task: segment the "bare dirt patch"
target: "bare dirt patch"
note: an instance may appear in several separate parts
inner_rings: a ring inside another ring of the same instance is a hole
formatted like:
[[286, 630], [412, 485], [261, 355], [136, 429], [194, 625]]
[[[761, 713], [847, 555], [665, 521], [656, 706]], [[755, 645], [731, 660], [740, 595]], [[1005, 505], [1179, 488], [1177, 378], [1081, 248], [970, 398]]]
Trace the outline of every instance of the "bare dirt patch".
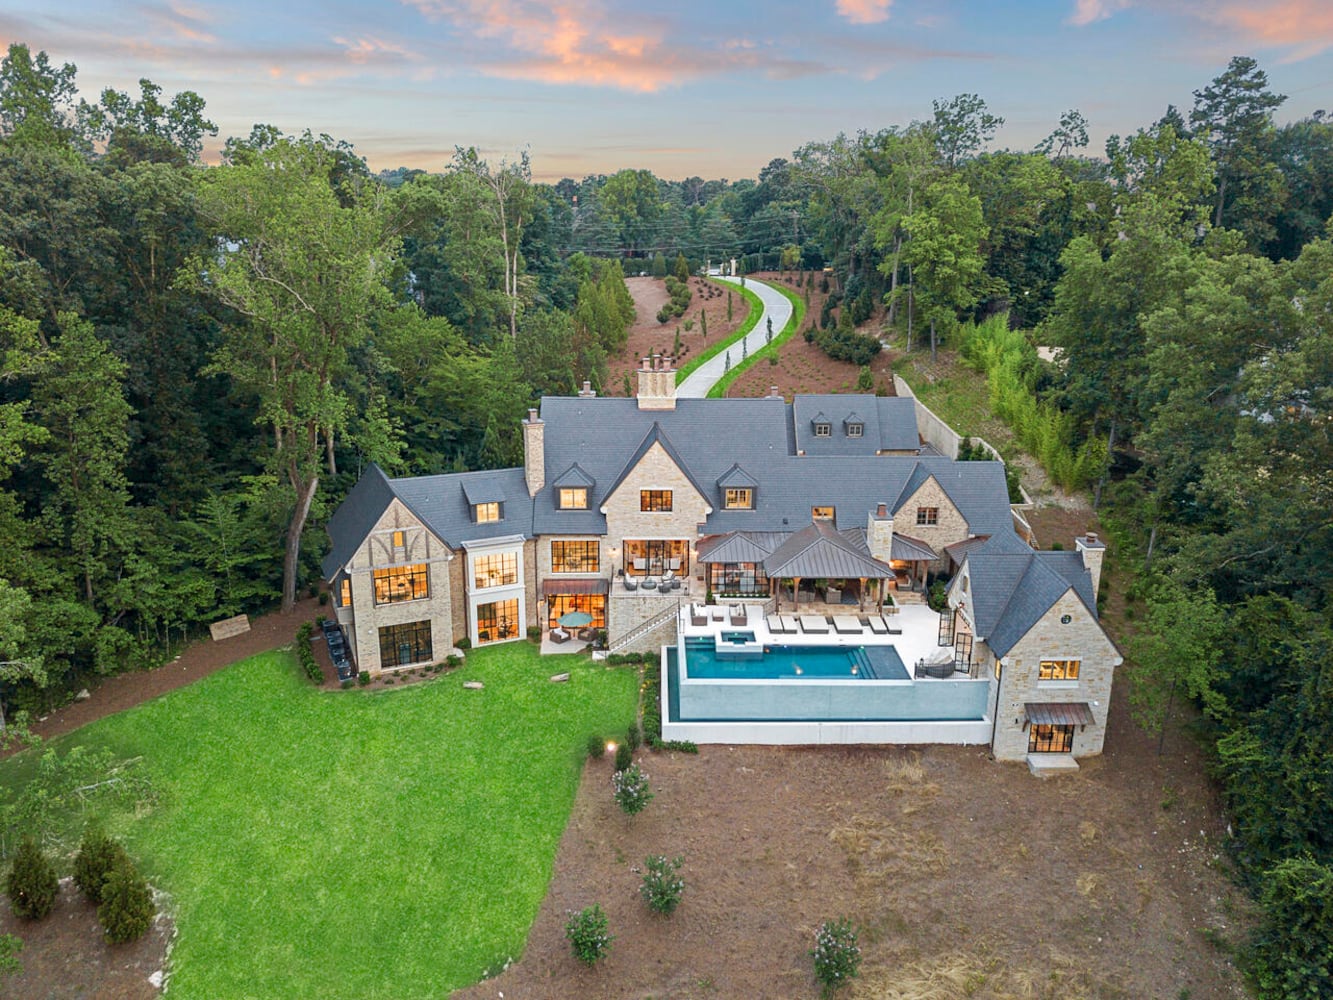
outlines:
[[[732, 291], [732, 320], [727, 319], [727, 288], [698, 277], [691, 277], [689, 284], [692, 294], [691, 303], [685, 315], [663, 324], [656, 320], [657, 311], [669, 300], [663, 280], [647, 277], [626, 278], [627, 286], [635, 302], [636, 322], [630, 329], [626, 349], [608, 361], [608, 376], [603, 395], [625, 396], [625, 376], [630, 378], [631, 396], [634, 388], [633, 376], [640, 358], [654, 353], [671, 354], [675, 346], [676, 331], [679, 326], [682, 349], [681, 363], [687, 363], [709, 346], [738, 329], [748, 315], [747, 303], [737, 290]], [[707, 316], [707, 337], [703, 335], [700, 315], [701, 309]], [[687, 321], [691, 324], [690, 330], [684, 329]]]
[[12, 914], [6, 901], [0, 909], [0, 934], [13, 934], [23, 939], [23, 947], [17, 956], [23, 968], [19, 974], [0, 979], [0, 997], [77, 998], [81, 1000], [149, 1000], [160, 995], [148, 976], [163, 970], [171, 933], [170, 920], [161, 915], [147, 933], [137, 941], [119, 945], [106, 944], [95, 907], [66, 878], [52, 914], [40, 921], [19, 920]]
[[[846, 995], [867, 998], [1083, 996], [1101, 998], [1244, 997], [1225, 943], [1237, 938], [1236, 891], [1217, 868], [1224, 825], [1205, 789], [1197, 752], [1179, 736], [1169, 756], [1156, 757], [1154, 740], [1132, 727], [1118, 703], [1104, 757], [1086, 761], [1079, 774], [1041, 783], [1021, 765], [995, 763], [980, 748], [809, 748], [703, 747], [699, 755], [641, 754], [657, 798], [632, 821], [619, 813], [611, 797], [609, 761], [590, 762], [556, 861], [554, 877], [521, 961], [497, 978], [454, 994], [455, 1000], [507, 997], [578, 998], [812, 998], [818, 995], [808, 954], [819, 922], [847, 914], [862, 926], [863, 978]], [[685, 855], [686, 896], [671, 918], [653, 916], [637, 895], [645, 855]], [[562, 930], [567, 911], [600, 902], [616, 938], [608, 958], [590, 970], [573, 959]]]

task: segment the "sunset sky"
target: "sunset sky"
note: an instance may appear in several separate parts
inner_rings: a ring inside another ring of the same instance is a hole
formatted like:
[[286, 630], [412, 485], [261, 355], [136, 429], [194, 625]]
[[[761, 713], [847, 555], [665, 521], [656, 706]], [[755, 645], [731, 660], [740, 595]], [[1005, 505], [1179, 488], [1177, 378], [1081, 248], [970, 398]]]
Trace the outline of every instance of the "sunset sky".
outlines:
[[1106, 135], [1151, 124], [1171, 102], [1188, 111], [1193, 95], [1240, 53], [1258, 58], [1273, 89], [1290, 97], [1277, 116], [1282, 122], [1333, 106], [1333, 0], [1021, 0], [808, 0], [804, 2], [619, 2], [615, 0], [377, 0], [370, 2], [151, 0], [0, 0], [0, 42], [22, 41], [78, 68], [80, 90], [90, 100], [108, 86], [137, 93], [137, 78], [148, 76], [168, 93], [198, 91], [221, 132], [205, 152], [214, 159], [221, 140], [265, 121], [292, 133], [308, 128], [350, 141], [375, 170], [403, 165], [439, 170], [457, 145], [474, 145], [496, 160], [527, 147], [538, 180], [645, 167], [664, 177], [754, 177], [770, 159], [841, 131], [873, 130], [930, 116], [931, 100], [975, 91], [1006, 121], [996, 145], [1025, 150], [1048, 133], [1066, 108], [1079, 108], [1091, 123], [1092, 151], [1100, 154]]

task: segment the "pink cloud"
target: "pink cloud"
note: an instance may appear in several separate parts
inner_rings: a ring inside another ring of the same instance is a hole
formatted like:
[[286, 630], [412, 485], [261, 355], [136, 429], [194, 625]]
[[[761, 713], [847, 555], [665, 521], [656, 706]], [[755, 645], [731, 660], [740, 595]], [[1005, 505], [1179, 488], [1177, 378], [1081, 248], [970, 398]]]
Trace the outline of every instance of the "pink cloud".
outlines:
[[336, 44], [343, 46], [350, 61], [360, 66], [384, 56], [399, 57], [415, 61], [422, 59], [421, 55], [408, 49], [403, 45], [372, 36], [363, 36], [352, 40], [336, 36], [331, 39]]
[[1114, 13], [1131, 5], [1131, 0], [1076, 0], [1074, 12], [1067, 18], [1067, 23], [1077, 26], [1085, 26], [1111, 17]]
[[1226, 3], [1211, 13], [1200, 11], [1209, 19], [1237, 29], [1266, 46], [1292, 48], [1287, 61], [1296, 61], [1312, 57], [1333, 46], [1333, 8], [1327, 0], [1277, 0], [1277, 2]]
[[853, 24], [869, 24], [882, 22], [888, 19], [893, 0], [837, 0], [836, 4], [838, 13]]

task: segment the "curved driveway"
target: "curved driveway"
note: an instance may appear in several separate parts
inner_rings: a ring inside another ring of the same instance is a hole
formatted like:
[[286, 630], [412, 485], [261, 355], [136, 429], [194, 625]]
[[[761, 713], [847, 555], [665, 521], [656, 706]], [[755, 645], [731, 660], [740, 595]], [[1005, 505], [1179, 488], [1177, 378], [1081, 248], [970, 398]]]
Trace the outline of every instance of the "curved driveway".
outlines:
[[[763, 312], [754, 328], [746, 335], [744, 351], [740, 338], [693, 371], [676, 389], [677, 398], [704, 398], [726, 371], [726, 356], [730, 353], [733, 368], [739, 365], [743, 355], [752, 356], [767, 343], [767, 320], [771, 319], [774, 338], [779, 335], [791, 317], [793, 310], [791, 302], [777, 290], [764, 282], [747, 277], [745, 287], [756, 294], [763, 304]], [[718, 280], [740, 285], [740, 278], [723, 277]]]

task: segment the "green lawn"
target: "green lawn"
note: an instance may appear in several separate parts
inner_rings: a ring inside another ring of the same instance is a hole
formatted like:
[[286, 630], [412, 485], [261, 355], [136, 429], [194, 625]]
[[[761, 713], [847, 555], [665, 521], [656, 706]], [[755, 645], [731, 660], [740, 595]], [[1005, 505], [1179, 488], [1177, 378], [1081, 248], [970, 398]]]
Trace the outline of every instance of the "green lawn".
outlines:
[[[420, 685], [375, 694], [314, 691], [285, 653], [265, 653], [155, 701], [87, 727], [68, 739], [144, 756], [162, 800], [151, 814], [128, 825], [127, 840], [149, 876], [173, 898], [180, 933], [170, 960], [172, 997], [438, 998], [520, 953], [551, 875], [554, 854], [571, 808], [589, 733], [622, 734], [634, 714], [637, 676], [632, 668], [607, 669], [578, 656], [540, 658], [526, 642], [472, 652], [464, 669]], [[570, 683], [552, 684], [550, 674], [571, 671]], [[483, 680], [483, 691], [463, 690], [463, 680]]]

